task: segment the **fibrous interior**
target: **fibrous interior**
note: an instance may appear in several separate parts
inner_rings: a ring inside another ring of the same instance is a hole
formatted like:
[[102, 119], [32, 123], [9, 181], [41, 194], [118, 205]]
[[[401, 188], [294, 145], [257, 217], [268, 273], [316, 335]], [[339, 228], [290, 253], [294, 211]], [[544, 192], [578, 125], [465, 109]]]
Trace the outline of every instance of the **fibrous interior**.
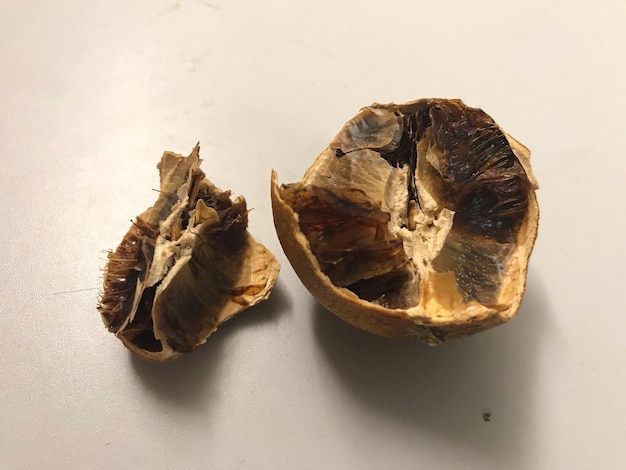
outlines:
[[453, 288], [438, 288], [466, 303], [473, 301], [492, 306], [498, 305], [501, 284], [507, 273], [507, 263], [516, 245], [519, 232], [528, 208], [529, 179], [503, 133], [486, 113], [455, 100], [432, 100], [401, 106], [373, 106], [364, 109], [348, 123], [299, 183], [281, 186], [281, 195], [298, 215], [300, 229], [306, 237], [321, 269], [336, 286], [348, 288], [362, 299], [387, 307], [407, 309], [417, 305], [433, 283], [452, 282]]
[[261, 300], [257, 294], [272, 288], [278, 268], [272, 254], [251, 238], [247, 231], [248, 212], [245, 199], [241, 197], [231, 200], [229, 191], [222, 191], [210, 182], [199, 168], [198, 146], [188, 158], [166, 151], [159, 165], [161, 176], [161, 189], [156, 203], [137, 218], [115, 252], [110, 253], [105, 273], [104, 291], [99, 308], [106, 326], [127, 344], [144, 351], [168, 354], [187, 352], [204, 342], [217, 325], [241, 310]]

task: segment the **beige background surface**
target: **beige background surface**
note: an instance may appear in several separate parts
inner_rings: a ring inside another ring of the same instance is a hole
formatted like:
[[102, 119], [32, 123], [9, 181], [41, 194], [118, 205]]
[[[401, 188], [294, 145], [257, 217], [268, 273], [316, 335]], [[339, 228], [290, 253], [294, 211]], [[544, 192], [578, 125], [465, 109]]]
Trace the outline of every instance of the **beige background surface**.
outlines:
[[[342, 2], [190, 0], [38, 1], [0, 3], [0, 216], [0, 466], [4, 469], [259, 469], [374, 469], [378, 468], [511, 469], [621, 469], [626, 458], [626, 396], [625, 207], [626, 3], [619, 1], [436, 2], [432, 1]], [[348, 118], [365, 104], [428, 97], [458, 97], [487, 111], [507, 131], [531, 148], [543, 216], [522, 310], [515, 321], [492, 331], [436, 348], [375, 337], [348, 327], [317, 305], [301, 285], [281, 250], [272, 225], [269, 197], [269, 170], [276, 167], [283, 182], [296, 181]], [[107, 249], [117, 246], [131, 219], [153, 202], [158, 181], [155, 165], [164, 149], [187, 153], [199, 139], [202, 145], [203, 168], [215, 183], [247, 198], [251, 207], [251, 232], [277, 254], [284, 267], [272, 300], [224, 325], [198, 352], [171, 364], [155, 365], [133, 358], [103, 326], [95, 308]]]

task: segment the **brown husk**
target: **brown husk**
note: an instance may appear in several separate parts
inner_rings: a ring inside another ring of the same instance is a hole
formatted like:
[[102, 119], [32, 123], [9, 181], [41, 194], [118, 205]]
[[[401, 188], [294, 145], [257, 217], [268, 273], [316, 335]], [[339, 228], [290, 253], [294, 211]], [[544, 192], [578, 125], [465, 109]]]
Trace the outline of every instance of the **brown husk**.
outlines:
[[537, 234], [539, 211], [535, 192], [537, 184], [531, 169], [528, 149], [502, 131], [481, 109], [468, 107], [459, 100], [425, 99], [398, 105], [372, 104], [350, 120], [306, 172], [301, 183], [279, 186], [275, 171], [272, 175], [271, 191], [275, 225], [283, 249], [302, 282], [327, 309], [353, 325], [376, 334], [391, 337], [419, 337], [432, 344], [478, 332], [510, 320], [517, 312], [524, 292], [528, 260]]
[[243, 196], [232, 200], [229, 191], [223, 191], [210, 182], [200, 169], [199, 146], [187, 157], [165, 151], [158, 166], [161, 180], [159, 196], [155, 204], [137, 218], [115, 252], [109, 254], [104, 276], [104, 291], [98, 307], [105, 325], [132, 351], [144, 359], [161, 362], [174, 359], [183, 353], [193, 351], [209, 337], [219, 325], [243, 310], [268, 298], [277, 278], [280, 267], [274, 255], [247, 232], [248, 211]]

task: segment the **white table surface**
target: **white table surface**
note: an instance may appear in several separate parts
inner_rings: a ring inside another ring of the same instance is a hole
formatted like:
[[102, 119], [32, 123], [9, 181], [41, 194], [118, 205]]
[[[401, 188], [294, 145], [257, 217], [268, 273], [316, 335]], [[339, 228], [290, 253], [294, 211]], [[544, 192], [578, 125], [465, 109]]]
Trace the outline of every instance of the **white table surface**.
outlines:
[[[0, 252], [0, 469], [416, 469], [624, 469], [626, 459], [626, 195], [626, 3], [622, 1], [532, 1], [516, 2], [354, 1], [102, 0], [8, 1], [0, 3], [0, 213], [2, 217]], [[276, 167], [282, 182], [296, 182], [345, 121], [370, 102], [405, 101], [422, 97], [458, 97], [487, 111], [505, 129], [532, 149], [542, 215], [539, 237], [531, 260], [527, 292], [519, 315], [513, 322], [482, 334], [433, 348], [412, 342], [383, 339], [351, 328], [318, 306], [298, 280], [281, 249], [273, 227], [268, 190], [270, 170]], [[152, 204], [159, 178], [155, 166], [164, 149], [187, 154], [198, 140], [202, 143], [203, 168], [217, 185], [245, 195], [252, 208], [250, 230], [278, 256], [283, 268], [272, 299], [225, 324], [196, 352], [171, 364], [150, 364], [134, 357], [104, 327], [95, 306], [107, 249], [116, 247], [133, 217]]]

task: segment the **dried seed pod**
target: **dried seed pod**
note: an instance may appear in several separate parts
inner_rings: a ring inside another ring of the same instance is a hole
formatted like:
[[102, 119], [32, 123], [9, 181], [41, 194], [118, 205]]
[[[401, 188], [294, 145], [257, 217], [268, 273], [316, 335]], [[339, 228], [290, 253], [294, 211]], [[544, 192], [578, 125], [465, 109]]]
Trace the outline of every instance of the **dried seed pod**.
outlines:
[[247, 231], [248, 211], [243, 196], [231, 200], [229, 191], [223, 191], [210, 182], [200, 169], [199, 146], [187, 157], [165, 151], [158, 166], [160, 174], [160, 191], [156, 203], [137, 218], [115, 252], [110, 252], [104, 275], [104, 291], [98, 308], [105, 324], [133, 352], [146, 359], [159, 362], [171, 360], [203, 343], [219, 325], [246, 308], [268, 298], [279, 273], [279, 263], [270, 251], [255, 240]]
[[328, 147], [319, 156], [299, 183], [278, 186], [276, 172], [272, 176], [272, 202], [276, 229], [284, 251], [305, 286], [330, 311], [359, 328], [387, 337], [419, 337], [431, 344], [481, 331], [508, 321], [517, 313], [524, 291], [528, 261], [537, 233], [539, 213], [535, 191], [538, 186], [531, 170], [528, 149], [502, 131], [488, 115], [457, 100], [423, 99], [403, 104], [372, 104], [348, 121]]

